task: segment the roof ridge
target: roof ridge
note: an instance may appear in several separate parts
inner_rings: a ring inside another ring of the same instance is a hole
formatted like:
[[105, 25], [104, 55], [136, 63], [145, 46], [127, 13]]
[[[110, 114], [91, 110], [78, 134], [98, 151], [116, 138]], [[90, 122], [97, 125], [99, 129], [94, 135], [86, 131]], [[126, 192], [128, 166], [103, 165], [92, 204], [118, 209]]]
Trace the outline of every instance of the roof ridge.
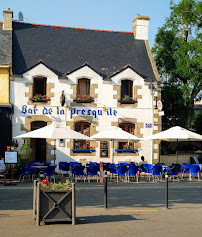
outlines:
[[13, 22], [23, 24], [27, 24], [36, 25], [43, 26], [56, 27], [60, 28], [75, 29], [86, 30], [99, 31], [110, 32], [125, 33], [132, 33], [134, 32], [126, 31], [121, 31], [109, 30], [93, 29], [86, 28], [72, 27], [63, 26], [55, 25], [41, 24], [33, 23], [21, 22], [17, 21], [13, 21]]

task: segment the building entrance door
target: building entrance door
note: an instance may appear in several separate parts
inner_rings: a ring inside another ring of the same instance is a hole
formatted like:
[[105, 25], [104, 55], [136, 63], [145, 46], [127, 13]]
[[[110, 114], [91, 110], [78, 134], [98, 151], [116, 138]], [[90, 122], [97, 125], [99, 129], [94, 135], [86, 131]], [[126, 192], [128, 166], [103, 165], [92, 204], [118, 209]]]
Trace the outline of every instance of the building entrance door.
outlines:
[[[46, 162], [46, 139], [42, 139], [36, 138], [37, 139], [32, 138], [31, 141], [31, 147], [33, 150], [33, 155], [32, 160], [33, 160], [37, 162]], [[31, 123], [31, 131], [38, 129], [47, 125], [47, 123], [43, 121], [35, 121]]]

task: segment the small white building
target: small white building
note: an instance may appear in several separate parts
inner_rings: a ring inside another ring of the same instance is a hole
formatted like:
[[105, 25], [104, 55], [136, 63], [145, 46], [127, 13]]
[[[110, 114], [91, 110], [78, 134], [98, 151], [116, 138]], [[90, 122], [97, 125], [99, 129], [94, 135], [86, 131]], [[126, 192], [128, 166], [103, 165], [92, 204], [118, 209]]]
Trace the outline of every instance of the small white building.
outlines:
[[[94, 135], [110, 126], [118, 126], [140, 138], [148, 136], [161, 130], [161, 118], [156, 106], [161, 97], [159, 86], [160, 80], [148, 43], [148, 35], [149, 17], [138, 16], [133, 20], [133, 32], [119, 32], [99, 30], [82, 29], [69, 27], [50, 26], [18, 22], [13, 22], [13, 63], [10, 89], [11, 101], [14, 105], [14, 113], [12, 118], [13, 130], [13, 137], [50, 124], [56, 121], [88, 136]], [[60, 161], [78, 161], [83, 158], [92, 161], [98, 161], [111, 162], [112, 148], [110, 142], [92, 142], [67, 140], [56, 141], [56, 164]], [[115, 163], [125, 160], [139, 162], [142, 155], [148, 163], [158, 162], [159, 156], [159, 142], [142, 141], [135, 143], [127, 143], [115, 142], [114, 149], [115, 149], [114, 158]], [[54, 159], [53, 150], [54, 141], [47, 139], [30, 139], [30, 144], [33, 151], [32, 161], [50, 161]], [[24, 141], [20, 138], [17, 142], [21, 145]]]

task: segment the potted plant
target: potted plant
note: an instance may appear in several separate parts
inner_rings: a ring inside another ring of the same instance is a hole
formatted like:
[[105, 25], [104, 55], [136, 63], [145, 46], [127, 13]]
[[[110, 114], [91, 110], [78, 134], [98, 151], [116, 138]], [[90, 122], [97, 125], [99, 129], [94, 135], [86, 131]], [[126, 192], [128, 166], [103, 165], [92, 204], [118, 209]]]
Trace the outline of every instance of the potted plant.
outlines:
[[89, 95], [83, 95], [77, 94], [75, 99], [73, 101], [77, 102], [78, 103], [89, 103], [94, 101], [94, 98]]
[[30, 99], [34, 102], [44, 102], [49, 100], [47, 97], [47, 95], [36, 94]]
[[18, 151], [18, 164], [21, 165], [25, 166], [27, 164], [25, 163], [30, 163], [31, 159], [32, 149], [31, 150], [30, 145], [27, 141], [26, 139], [24, 144], [22, 144], [22, 145]]
[[74, 224], [75, 226], [76, 214], [75, 189], [75, 184], [70, 182], [71, 181], [66, 181], [66, 183], [62, 183], [54, 184], [45, 179], [41, 181], [37, 180], [34, 181], [33, 204], [33, 216], [37, 223], [37, 226], [39, 226], [41, 221], [45, 223], [62, 222], [67, 222], [71, 221], [73, 226]]
[[132, 97], [131, 97], [128, 95], [124, 95], [124, 97], [119, 100], [120, 103], [125, 104], [133, 104], [137, 102], [138, 101], [133, 100]]

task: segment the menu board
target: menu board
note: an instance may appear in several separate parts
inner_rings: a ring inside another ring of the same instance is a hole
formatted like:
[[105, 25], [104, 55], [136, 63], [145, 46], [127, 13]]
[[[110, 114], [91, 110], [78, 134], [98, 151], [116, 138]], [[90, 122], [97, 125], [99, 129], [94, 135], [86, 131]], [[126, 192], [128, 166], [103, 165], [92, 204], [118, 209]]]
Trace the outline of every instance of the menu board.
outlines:
[[5, 156], [4, 163], [7, 164], [17, 164], [18, 162], [18, 155], [17, 151], [7, 151], [5, 152]]
[[100, 144], [100, 157], [109, 157], [109, 148], [108, 141], [101, 141]]

